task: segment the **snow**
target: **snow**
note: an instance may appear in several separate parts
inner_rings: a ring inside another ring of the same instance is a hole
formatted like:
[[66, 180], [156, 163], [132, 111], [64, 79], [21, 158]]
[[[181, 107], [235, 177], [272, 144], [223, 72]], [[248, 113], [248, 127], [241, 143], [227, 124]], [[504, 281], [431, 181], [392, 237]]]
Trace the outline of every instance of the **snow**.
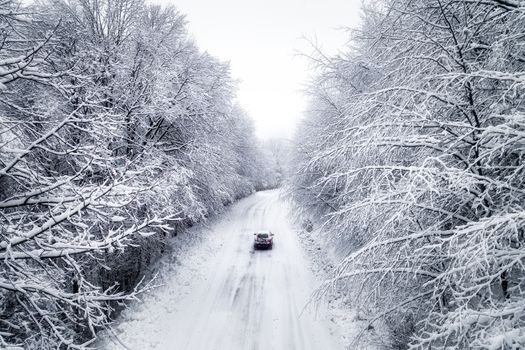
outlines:
[[[174, 252], [160, 263], [160, 279], [163, 285], [145, 296], [142, 303], [136, 303], [123, 313], [114, 331], [115, 335], [105, 334], [100, 347], [106, 349], [175, 349], [179, 350], [248, 349], [305, 349], [342, 349], [341, 338], [335, 325], [330, 320], [329, 310], [326, 304], [320, 304], [315, 307], [308, 303], [311, 294], [320, 282], [310, 268], [310, 264], [299, 241], [299, 237], [288, 221], [289, 208], [280, 198], [278, 190], [257, 193], [235, 204], [219, 219], [206, 228], [200, 225], [177, 237], [172, 242]], [[275, 233], [273, 250], [253, 250], [253, 233], [260, 230], [269, 230]]]
[[[361, 332], [369, 326], [368, 318], [364, 313], [357, 310], [351, 305], [351, 301], [347, 299], [342, 291], [331, 291], [322, 302], [326, 303], [328, 318], [332, 324], [331, 327], [335, 329], [334, 332], [340, 335], [340, 341], [343, 345], [345, 349], [360, 349], [373, 350], [380, 349], [377, 340], [378, 335], [374, 332]], [[310, 262], [310, 269], [320, 281], [325, 281], [332, 277], [333, 269], [343, 260], [345, 256], [344, 252], [339, 251], [332, 241], [329, 240], [329, 235], [325, 234], [321, 226], [317, 225], [309, 232], [301, 228], [297, 225], [296, 230], [299, 234], [300, 240]]]

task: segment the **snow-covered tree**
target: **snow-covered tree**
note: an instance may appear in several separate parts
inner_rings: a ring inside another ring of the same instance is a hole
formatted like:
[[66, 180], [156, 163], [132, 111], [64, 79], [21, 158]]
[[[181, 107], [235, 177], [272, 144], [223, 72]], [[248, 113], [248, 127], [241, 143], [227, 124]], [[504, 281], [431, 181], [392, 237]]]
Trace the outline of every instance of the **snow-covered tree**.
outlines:
[[24, 6], [7, 0], [0, 3], [0, 86], [2, 90], [0, 98], [0, 347], [16, 346], [31, 349], [84, 348], [92, 342], [98, 329], [107, 325], [116, 303], [134, 299], [147, 285], [139, 284], [151, 262], [165, 251], [167, 239], [179, 229], [219, 212], [227, 204], [254, 191], [261, 175], [250, 171], [261, 159], [246, 155], [238, 145], [254, 137], [248, 121], [237, 113], [233, 105], [236, 90], [227, 65], [200, 51], [187, 36], [184, 17], [174, 9], [148, 5], [139, 0], [74, 1], [48, 0]]
[[326, 226], [351, 252], [340, 264], [325, 287], [343, 288], [372, 314], [370, 323], [378, 322], [387, 327], [390, 346], [421, 348], [519, 348], [524, 342], [524, 236], [523, 129], [524, 125], [525, 9], [521, 1], [427, 0], [423, 1], [389, 0], [375, 2], [365, 9], [362, 27], [353, 33], [352, 45], [342, 56], [317, 59], [320, 71], [312, 87], [312, 101], [309, 115], [297, 136], [297, 171], [292, 184], [296, 201], [309, 212], [323, 216]]

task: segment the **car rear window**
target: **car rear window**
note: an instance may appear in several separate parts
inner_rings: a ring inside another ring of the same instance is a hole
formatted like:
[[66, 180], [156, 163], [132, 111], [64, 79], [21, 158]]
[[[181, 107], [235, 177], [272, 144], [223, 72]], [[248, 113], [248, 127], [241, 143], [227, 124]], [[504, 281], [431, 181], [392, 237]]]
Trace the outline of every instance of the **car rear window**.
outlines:
[[268, 238], [269, 236], [268, 234], [264, 233], [259, 233], [257, 236], [260, 238]]

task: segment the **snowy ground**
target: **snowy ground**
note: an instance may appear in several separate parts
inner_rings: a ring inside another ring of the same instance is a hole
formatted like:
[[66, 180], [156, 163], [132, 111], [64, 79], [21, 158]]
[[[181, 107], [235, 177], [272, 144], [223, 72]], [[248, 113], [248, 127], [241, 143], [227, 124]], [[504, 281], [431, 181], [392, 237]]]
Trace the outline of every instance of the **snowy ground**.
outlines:
[[[188, 233], [188, 237], [208, 237], [197, 244], [187, 243], [187, 249], [175, 253], [178, 259], [168, 257], [161, 272], [161, 280], [164, 285], [145, 296], [142, 303], [134, 305], [124, 313], [115, 329], [119, 341], [113, 336], [107, 336], [101, 347], [105, 349], [137, 349], [210, 350], [217, 349], [226, 350], [249, 349], [317, 350], [342, 349], [341, 338], [328, 313], [328, 308], [322, 305], [316, 308], [306, 307], [310, 294], [318, 284], [296, 234], [289, 223], [287, 206], [280, 200], [278, 191], [259, 192], [235, 204], [216, 222], [199, 235], [196, 228]], [[259, 229], [269, 229], [275, 233], [273, 250], [253, 251], [253, 232]], [[176, 237], [174, 244], [182, 237]]]
[[[326, 294], [322, 301], [325, 305], [326, 311], [331, 323], [331, 327], [336, 329], [333, 332], [340, 335], [340, 341], [343, 345], [345, 349], [360, 350], [378, 350], [382, 348], [379, 339], [380, 337], [375, 330], [368, 330], [369, 323], [368, 318], [362, 310], [366, 310], [366, 304], [359, 307], [347, 299], [346, 293], [334, 290]], [[313, 225], [313, 231], [309, 232], [298, 224], [295, 230], [299, 235], [301, 244], [305, 252], [310, 263], [310, 269], [319, 280], [323, 281], [331, 277], [332, 271], [348, 252], [338, 250], [337, 245], [330, 241], [328, 236], [324, 234], [322, 228], [317, 225]]]

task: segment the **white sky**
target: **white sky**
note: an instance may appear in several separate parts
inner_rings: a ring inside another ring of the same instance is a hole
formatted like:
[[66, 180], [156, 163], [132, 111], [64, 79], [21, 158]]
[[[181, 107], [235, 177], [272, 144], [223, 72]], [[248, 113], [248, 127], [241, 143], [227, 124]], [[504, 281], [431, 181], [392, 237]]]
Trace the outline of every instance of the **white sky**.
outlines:
[[319, 44], [327, 53], [335, 53], [345, 42], [347, 37], [341, 27], [354, 27], [358, 22], [362, 0], [183, 0], [154, 0], [154, 2], [173, 5], [187, 16], [190, 32], [200, 48], [225, 61], [229, 61], [233, 77], [239, 80], [238, 102], [248, 112], [255, 122], [257, 135], [262, 138], [279, 137], [290, 137], [305, 107], [305, 101], [301, 91], [309, 77], [306, 60], [295, 53], [299, 51], [309, 53], [308, 45], [301, 37], [316, 38]]

